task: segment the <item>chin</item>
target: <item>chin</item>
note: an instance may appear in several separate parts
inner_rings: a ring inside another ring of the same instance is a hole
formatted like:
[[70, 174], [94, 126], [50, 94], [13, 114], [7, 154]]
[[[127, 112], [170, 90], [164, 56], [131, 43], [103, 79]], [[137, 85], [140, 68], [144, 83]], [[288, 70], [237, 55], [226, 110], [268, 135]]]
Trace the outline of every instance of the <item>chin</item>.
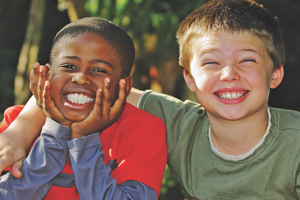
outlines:
[[89, 116], [87, 115], [83, 115], [85, 116], [81, 115], [70, 115], [72, 116], [68, 115], [70, 116], [64, 116], [66, 119], [72, 122], [80, 122], [84, 120]]

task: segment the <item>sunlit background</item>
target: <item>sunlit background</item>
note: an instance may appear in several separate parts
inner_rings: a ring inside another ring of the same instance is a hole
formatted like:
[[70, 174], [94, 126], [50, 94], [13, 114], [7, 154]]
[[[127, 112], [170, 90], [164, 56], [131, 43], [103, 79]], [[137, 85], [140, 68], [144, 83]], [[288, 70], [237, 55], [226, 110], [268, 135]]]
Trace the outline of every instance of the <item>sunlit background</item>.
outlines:
[[[178, 55], [178, 49], [175, 37], [179, 24], [192, 10], [203, 4], [207, 0], [12, 0], [6, 1], [0, 0], [0, 83], [1, 87], [0, 110], [0, 120], [5, 109], [12, 105], [23, 104], [27, 101], [31, 94], [28, 87], [29, 73], [37, 60], [42, 64], [49, 62], [49, 54], [52, 40], [57, 31], [70, 22], [86, 16], [99, 16], [109, 20], [122, 27], [132, 37], [137, 50], [133, 73], [134, 81], [134, 87], [145, 90], [149, 89], [170, 94], [183, 100], [188, 98], [194, 100], [193, 94], [189, 93], [185, 85], [177, 59]], [[300, 35], [300, 0], [256, 0], [262, 4], [279, 17], [284, 33], [286, 48], [286, 54], [285, 77], [281, 86], [270, 93], [270, 106], [293, 109], [300, 111], [300, 77]], [[161, 191], [160, 200], [175, 200], [184, 199], [184, 194], [167, 168], [165, 174]]]

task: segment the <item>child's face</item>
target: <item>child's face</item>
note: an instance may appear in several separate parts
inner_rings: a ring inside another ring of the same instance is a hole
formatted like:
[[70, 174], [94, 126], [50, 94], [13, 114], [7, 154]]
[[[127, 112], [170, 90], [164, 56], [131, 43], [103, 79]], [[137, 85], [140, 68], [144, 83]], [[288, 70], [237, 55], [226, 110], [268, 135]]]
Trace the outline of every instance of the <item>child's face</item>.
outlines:
[[97, 90], [99, 88], [103, 88], [104, 78], [110, 78], [111, 97], [114, 103], [117, 97], [119, 86], [119, 80], [121, 79], [122, 69], [120, 65], [118, 57], [114, 49], [109, 46], [99, 35], [85, 33], [67, 40], [60, 48], [52, 63], [50, 79], [51, 85], [51, 97], [61, 113], [64, 117], [71, 121], [81, 121], [85, 119], [93, 109]]
[[255, 117], [257, 113], [266, 115], [266, 111], [268, 102], [269, 89], [278, 87], [283, 77], [283, 68], [276, 70], [272, 70], [272, 63], [269, 55], [261, 40], [252, 34], [247, 32], [243, 33], [238, 33], [220, 32], [219, 34], [203, 37], [196, 40], [194, 50], [194, 55], [190, 65], [190, 73], [184, 72], [184, 76], [190, 90], [196, 93], [197, 98], [199, 102], [207, 111], [209, 117], [215, 117], [230, 120], [242, 119], [250, 116]]

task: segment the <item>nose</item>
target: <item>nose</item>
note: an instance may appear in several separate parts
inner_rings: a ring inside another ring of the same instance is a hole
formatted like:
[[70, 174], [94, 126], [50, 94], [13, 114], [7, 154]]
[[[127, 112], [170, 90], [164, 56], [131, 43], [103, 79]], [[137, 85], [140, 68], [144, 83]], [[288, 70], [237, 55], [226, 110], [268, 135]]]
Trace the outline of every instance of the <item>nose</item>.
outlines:
[[78, 72], [77, 74], [76, 72], [72, 78], [72, 82], [77, 84], [80, 85], [91, 85], [91, 80], [89, 79], [87, 74], [83, 72]]
[[228, 81], [226, 82], [236, 81], [240, 79], [240, 76], [238, 72], [237, 72], [235, 67], [233, 66], [227, 66], [223, 68], [222, 67], [222, 71], [220, 79], [222, 81]]

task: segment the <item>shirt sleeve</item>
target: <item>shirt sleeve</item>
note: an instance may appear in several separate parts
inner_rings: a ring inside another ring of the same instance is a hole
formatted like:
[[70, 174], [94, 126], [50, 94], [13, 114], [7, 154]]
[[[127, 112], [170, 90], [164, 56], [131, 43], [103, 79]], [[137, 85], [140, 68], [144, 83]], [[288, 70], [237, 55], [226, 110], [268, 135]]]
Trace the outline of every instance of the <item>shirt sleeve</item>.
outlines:
[[139, 181], [129, 180], [117, 185], [117, 181], [111, 176], [111, 168], [104, 164], [104, 153], [101, 147], [101, 143], [99, 137], [99, 133], [95, 133], [84, 137], [68, 141], [68, 145], [70, 150], [70, 158], [72, 166], [73, 171], [75, 176], [75, 183], [78, 191], [80, 195], [81, 199], [85, 200], [92, 199], [99, 199], [120, 200], [124, 199], [147, 200], [157, 200], [157, 194], [155, 190], [140, 182]]
[[166, 127], [167, 139], [168, 153], [172, 152], [178, 141], [181, 135], [190, 132], [194, 132], [195, 127], [198, 127], [207, 121], [207, 116], [205, 110], [199, 103], [193, 102], [189, 100], [183, 101], [174, 97], [149, 90], [144, 93], [144, 94], [140, 100], [139, 108], [149, 113], [162, 119]]
[[40, 137], [37, 140], [28, 156], [24, 161], [22, 169], [22, 178], [17, 179], [12, 176], [10, 172], [0, 178], [0, 199], [20, 200], [19, 199], [25, 200], [42, 199], [47, 193], [51, 186], [51, 180], [57, 176], [62, 170], [65, 164], [68, 151], [67, 141], [70, 139], [70, 129], [60, 125], [52, 120], [47, 118]]
[[13, 121], [19, 114], [22, 110], [24, 106], [22, 105], [20, 106], [12, 106], [7, 108], [4, 112], [3, 118], [1, 122], [0, 129], [0, 133], [2, 133]]

